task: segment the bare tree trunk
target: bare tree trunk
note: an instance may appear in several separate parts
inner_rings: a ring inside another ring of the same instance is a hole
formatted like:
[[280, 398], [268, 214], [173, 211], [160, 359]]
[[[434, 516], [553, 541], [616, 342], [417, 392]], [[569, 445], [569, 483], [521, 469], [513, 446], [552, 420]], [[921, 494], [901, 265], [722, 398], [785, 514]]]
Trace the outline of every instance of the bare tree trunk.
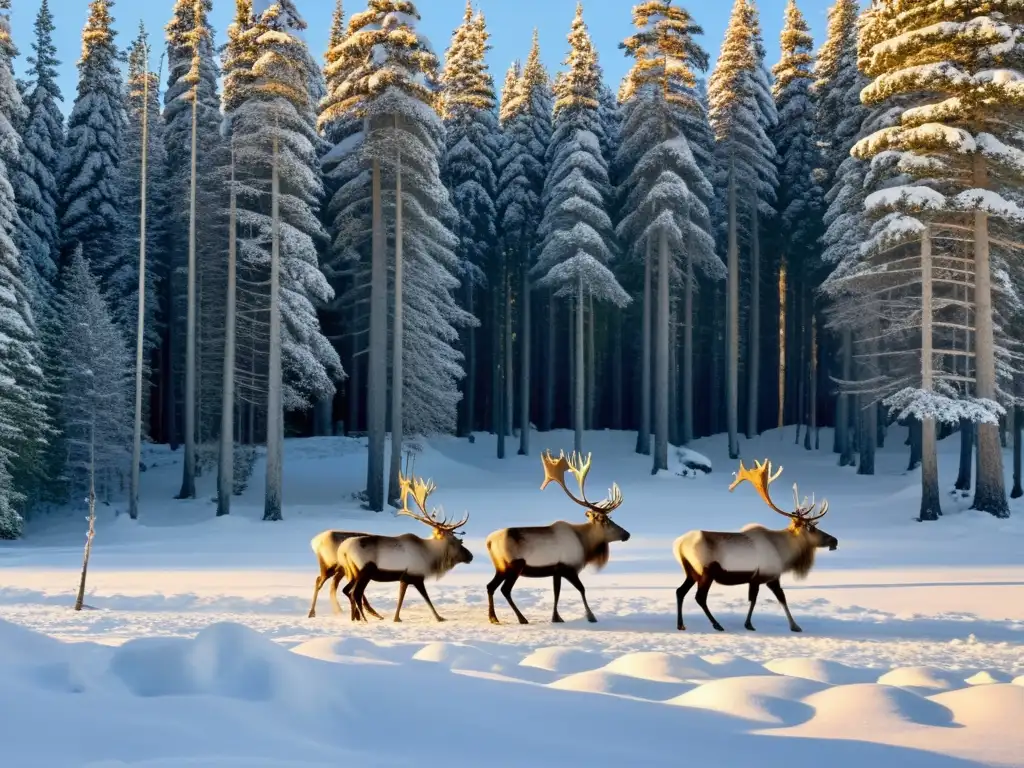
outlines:
[[669, 444], [677, 446], [681, 444], [680, 433], [681, 433], [680, 400], [679, 391], [680, 379], [678, 359], [679, 335], [678, 302], [671, 302], [669, 344], [669, 391], [668, 395], [669, 421], [668, 439]]
[[623, 364], [622, 311], [617, 307], [612, 309], [612, 317], [614, 338], [613, 342], [614, 346], [612, 364], [612, 428], [618, 430], [624, 429], [623, 418]]
[[512, 269], [506, 267], [504, 278], [505, 313], [504, 318], [504, 364], [503, 368], [504, 378], [503, 415], [504, 425], [503, 432], [510, 440], [514, 434], [513, 418], [515, 409], [514, 388], [514, 358], [513, 335]]
[[95, 487], [95, 415], [94, 413], [90, 431], [90, 481], [88, 501], [89, 508], [88, 527], [79, 586], [74, 607], [74, 611], [81, 611], [84, 606], [84, 599], [88, 567], [92, 545], [95, 534], [95, 522], [96, 518], [95, 511], [96, 496]]
[[778, 290], [779, 294], [779, 353], [778, 376], [778, 415], [777, 426], [780, 430], [784, 427], [785, 421], [787, 358], [787, 340], [786, 336], [787, 322], [787, 303], [788, 293], [786, 260], [784, 254], [781, 259]]
[[749, 440], [759, 434], [759, 398], [761, 341], [760, 330], [760, 300], [761, 296], [760, 255], [758, 201], [756, 187], [752, 190], [751, 233], [751, 292], [748, 385], [748, 407], [746, 436]]
[[553, 292], [549, 291], [547, 297], [548, 322], [547, 323], [546, 344], [547, 362], [544, 387], [543, 431], [547, 432], [553, 429], [555, 404], [555, 390], [557, 378], [556, 334], [557, 314], [557, 309]]
[[576, 301], [575, 365], [574, 432], [574, 450], [582, 455], [583, 445], [584, 409], [585, 404], [584, 335], [585, 303], [583, 299], [583, 279], [581, 274], [578, 278], [577, 284]]
[[367, 484], [367, 507], [374, 511], [384, 511], [384, 454], [386, 427], [387, 351], [388, 300], [387, 291], [387, 255], [383, 219], [380, 163], [378, 159], [372, 159], [372, 251], [369, 343], [367, 373], [367, 420], [368, 442]]
[[[1024, 409], [1019, 405], [1015, 405], [1012, 410], [1013, 414], [1013, 485], [1010, 496], [1014, 499], [1024, 496], [1024, 488], [1022, 486], [1022, 440], [1024, 436]], [[1020, 395], [1020, 377], [1018, 374], [1015, 378], [1015, 394]]]
[[653, 457], [652, 474], [656, 474], [660, 470], [667, 470], [669, 409], [668, 404], [669, 370], [670, 310], [669, 283], [669, 252], [667, 231], [662, 227], [659, 237], [658, 264], [657, 329], [657, 347], [655, 361], [656, 371], [655, 394], [655, 448]]
[[[851, 406], [851, 395], [840, 392], [838, 396], [837, 413], [837, 423], [836, 427], [840, 452], [839, 466], [849, 466], [854, 463], [850, 430]], [[852, 377], [852, 331], [845, 328], [842, 332], [842, 379], [848, 383]]]
[[693, 253], [692, 237], [691, 242], [687, 250], [686, 280], [684, 298], [684, 315], [682, 408], [683, 427], [682, 432], [682, 441], [684, 445], [690, 444], [694, 438], [694, 415], [693, 411], [694, 387], [694, 354], [693, 343], [694, 304], [693, 297], [694, 292]]
[[737, 195], [734, 162], [731, 158], [730, 163], [728, 186], [728, 279], [729, 292], [727, 303], [728, 320], [727, 325], [728, 352], [727, 359], [727, 413], [728, 447], [730, 459], [738, 459], [740, 455], [738, 437], [738, 378], [739, 356], [739, 259], [737, 205]]
[[[976, 359], [976, 397], [996, 400], [996, 376], [988, 219], [988, 213], [979, 209], [974, 215], [974, 232]], [[977, 469], [975, 495], [972, 509], [988, 512], [998, 518], [1008, 518], [1010, 513], [1004, 483], [1002, 450], [998, 425], [979, 423], [977, 427]], [[980, 189], [988, 188], [987, 160], [980, 152], [974, 155], [974, 187]]]
[[[473, 435], [476, 424], [476, 385], [477, 371], [476, 328], [471, 326], [468, 330], [468, 346], [467, 375], [464, 431], [467, 436]], [[467, 307], [470, 314], [475, 314], [475, 286], [470, 279], [467, 283], [468, 298]]]
[[265, 506], [262, 520], [269, 521], [282, 520], [283, 408], [281, 346], [280, 277], [280, 219], [279, 157], [278, 138], [275, 130], [273, 145], [272, 178], [272, 231], [270, 297], [267, 420], [266, 478]]
[[[391, 409], [391, 449], [388, 494], [389, 503], [396, 507], [401, 506], [399, 477], [401, 470], [401, 458], [403, 438], [403, 391], [404, 387], [403, 370], [404, 337], [403, 242], [403, 214], [402, 161], [400, 151], [397, 158], [396, 184], [395, 221], [394, 309], [393, 318]], [[397, 114], [395, 118], [396, 133], [399, 128]]]
[[817, 395], [818, 373], [818, 351], [816, 316], [812, 310], [811, 314], [810, 361], [809, 384], [810, 389], [809, 398], [809, 424], [805, 446], [807, 450], [811, 448], [811, 435], [813, 434], [815, 442], [814, 448], [817, 449], [818, 426], [817, 421]]
[[592, 293], [588, 287], [587, 304], [587, 312], [588, 318], [586, 334], [586, 349], [587, 353], [586, 364], [587, 368], [586, 405], [586, 429], [590, 430], [594, 429], [594, 423], [597, 394], [596, 379], [596, 356], [595, 339], [597, 318], [594, 309]]
[[650, 455], [651, 409], [650, 403], [651, 383], [651, 317], [652, 281], [651, 247], [648, 239], [645, 252], [644, 275], [644, 293], [642, 313], [642, 345], [640, 401], [640, 413], [636, 452], [643, 455]]
[[528, 270], [530, 264], [525, 254], [522, 269], [522, 286], [520, 330], [521, 334], [520, 407], [520, 440], [519, 455], [529, 455], [530, 434], [531, 430], [530, 420], [531, 408], [531, 346], [532, 324], [531, 306], [532, 298]]
[[184, 438], [185, 448], [182, 485], [178, 495], [178, 499], [195, 498], [196, 378], [196, 323], [197, 319], [196, 294], [196, 217], [197, 195], [197, 126], [198, 96], [197, 92], [193, 94], [191, 136], [190, 215], [187, 290], [187, 320], [185, 390], [185, 434]]
[[[921, 356], [922, 390], [929, 393], [933, 391], [933, 295], [932, 272], [932, 245], [930, 228], [926, 225], [922, 236], [921, 252], [922, 309], [921, 320]], [[936, 425], [934, 417], [924, 417], [921, 427], [921, 467], [922, 495], [919, 521], [936, 521], [941, 514], [936, 437]]]
[[506, 370], [505, 341], [505, 322], [504, 315], [509, 307], [506, 299], [507, 285], [507, 255], [502, 251], [502, 258], [500, 286], [494, 300], [494, 348], [493, 352], [494, 368], [494, 383], [492, 388], [494, 402], [493, 409], [494, 430], [497, 436], [496, 455], [497, 459], [504, 459], [506, 454], [505, 441], [506, 436], [505, 427], [505, 379], [510, 373]]
[[129, 517], [134, 520], [138, 518], [138, 501], [140, 477], [142, 408], [143, 399], [143, 374], [145, 323], [147, 212], [148, 128], [149, 96], [149, 74], [147, 65], [144, 76], [142, 123], [141, 194], [140, 219], [139, 266], [135, 375], [135, 391], [133, 445], [129, 507]]
[[234, 483], [234, 395], [236, 303], [237, 216], [234, 147], [232, 141], [231, 154], [231, 181], [229, 215], [229, 236], [225, 325], [225, 339], [223, 369], [219, 467], [217, 516], [229, 515]]

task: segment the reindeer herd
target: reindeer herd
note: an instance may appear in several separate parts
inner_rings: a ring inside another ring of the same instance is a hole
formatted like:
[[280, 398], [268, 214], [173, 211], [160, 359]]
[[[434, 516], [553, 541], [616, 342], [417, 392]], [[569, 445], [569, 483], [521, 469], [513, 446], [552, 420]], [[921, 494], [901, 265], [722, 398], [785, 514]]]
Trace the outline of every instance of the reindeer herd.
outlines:
[[[780, 509], [770, 497], [769, 486], [782, 474], [781, 466], [773, 475], [770, 461], [764, 461], [747, 470], [741, 461], [729, 491], [748, 480], [769, 507], [789, 520], [787, 528], [775, 530], [753, 523], [736, 532], [693, 530], [675, 539], [671, 549], [686, 578], [676, 591], [677, 630], [685, 630], [681, 607], [687, 593], [696, 585], [695, 600], [717, 632], [724, 629], [708, 609], [707, 598], [711, 585], [748, 585], [749, 608], [744, 627], [753, 632], [751, 620], [761, 584], [767, 587], [782, 606], [792, 632], [802, 631], [792, 617], [779, 579], [791, 573], [799, 579], [810, 573], [818, 548], [837, 549], [838, 540], [816, 526], [828, 510], [828, 502], [801, 501], [794, 483], [794, 511]], [[401, 515], [412, 517], [432, 529], [429, 539], [410, 534], [387, 536], [351, 531], [325, 530], [310, 541], [319, 566], [308, 617], [315, 617], [317, 598], [324, 585], [331, 579], [330, 597], [335, 614], [342, 611], [336, 593], [343, 577], [347, 582], [342, 592], [349, 600], [352, 621], [367, 621], [366, 614], [383, 619], [370, 605], [364, 593], [370, 582], [399, 583], [395, 622], [399, 622], [403, 601], [410, 584], [422, 597], [439, 623], [445, 621], [433, 606], [425, 586], [426, 579], [442, 577], [459, 564], [469, 564], [474, 558], [458, 534], [468, 521], [468, 513], [456, 523], [439, 516], [439, 509], [427, 510], [427, 499], [437, 489], [433, 481], [402, 474], [400, 480]], [[562, 452], [556, 460], [549, 451], [541, 456], [544, 473], [541, 491], [555, 481], [573, 502], [585, 509], [586, 523], [559, 521], [546, 526], [512, 527], [492, 532], [484, 542], [496, 573], [487, 585], [489, 621], [498, 624], [493, 595], [499, 589], [520, 624], [530, 623], [512, 600], [512, 591], [519, 578], [552, 578], [554, 599], [551, 622], [562, 623], [557, 607], [563, 578], [579, 591], [588, 622], [596, 622], [579, 575], [588, 564], [599, 570], [609, 561], [611, 543], [628, 541], [631, 534], [610, 518], [623, 501], [620, 489], [614, 483], [607, 499], [595, 503], [587, 499], [585, 485], [592, 457], [583, 460], [575, 453], [568, 459]], [[566, 486], [566, 472], [571, 472], [580, 488], [578, 497]], [[410, 496], [417, 509], [408, 507]]]

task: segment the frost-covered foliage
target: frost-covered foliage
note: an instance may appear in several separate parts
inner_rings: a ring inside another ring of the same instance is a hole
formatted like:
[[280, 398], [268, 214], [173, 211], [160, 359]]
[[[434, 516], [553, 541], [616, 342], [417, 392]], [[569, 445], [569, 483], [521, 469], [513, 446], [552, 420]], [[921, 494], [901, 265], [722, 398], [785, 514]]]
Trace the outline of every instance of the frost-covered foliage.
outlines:
[[60, 446], [65, 463], [62, 478], [67, 493], [66, 500], [77, 501], [87, 493], [91, 467], [95, 467], [97, 494], [100, 499], [109, 499], [123, 482], [131, 461], [132, 389], [131, 360], [124, 336], [113, 320], [96, 281], [83, 257], [79, 245], [62, 275], [62, 286], [59, 299], [60, 343], [65, 352], [59, 366], [61, 439]]
[[781, 37], [781, 59], [773, 69], [775, 78], [773, 89], [778, 115], [778, 123], [773, 135], [776, 151], [779, 187], [777, 206], [780, 216], [781, 235], [789, 254], [798, 256], [801, 261], [810, 258], [810, 250], [815, 244], [820, 216], [821, 188], [814, 182], [813, 173], [818, 164], [818, 154], [814, 139], [815, 108], [811, 98], [811, 87], [814, 80], [812, 51], [813, 43], [808, 24], [794, 0], [790, 0], [786, 8], [784, 25]]
[[121, 55], [116, 45], [111, 12], [114, 0], [90, 0], [88, 18], [82, 33], [82, 55], [78, 63], [79, 78], [76, 98], [68, 122], [67, 136], [61, 163], [60, 188], [62, 195], [61, 219], [63, 250], [68, 255], [80, 243], [84, 257], [96, 272], [103, 286], [116, 257], [120, 224], [122, 216], [118, 196], [118, 171], [123, 150], [123, 137], [126, 121], [121, 72], [119, 66]]
[[28, 81], [24, 90], [24, 102], [26, 113], [21, 131], [23, 146], [20, 164], [12, 170], [12, 183], [16, 193], [20, 219], [24, 226], [19, 230], [17, 242], [33, 295], [33, 314], [40, 325], [48, 315], [54, 297], [60, 250], [59, 231], [57, 212], [60, 195], [57, 188], [57, 179], [64, 142], [64, 119], [60, 105], [63, 99], [57, 80], [59, 63], [53, 39], [54, 23], [48, 0], [42, 0], [34, 25], [35, 41], [32, 45], [34, 56], [29, 57]]
[[447, 149], [444, 164], [444, 180], [458, 214], [457, 235], [459, 239], [459, 273], [464, 283], [484, 284], [488, 257], [493, 252], [496, 235], [496, 206], [499, 135], [493, 79], [487, 69], [485, 55], [489, 47], [484, 15], [474, 16], [468, 2], [463, 22], [454, 32], [441, 77], [440, 112], [445, 124]]
[[[436, 102], [437, 60], [427, 40], [416, 32], [419, 15], [414, 4], [405, 0], [371, 0], [368, 10], [353, 15], [334, 62], [327, 69], [328, 93], [321, 106], [320, 123], [323, 127], [352, 117], [367, 118], [374, 127], [369, 136], [354, 138], [342, 137], [325, 159], [346, 170], [347, 183], [335, 196], [336, 223], [347, 224], [340, 216], [369, 219], [373, 200], [363, 196], [362, 177], [354, 173], [357, 167], [366, 169], [373, 157], [381, 162], [383, 214], [393, 240], [398, 163], [401, 163], [403, 222], [403, 429], [408, 433], [448, 432], [455, 428], [459, 380], [464, 376], [461, 354], [455, 349], [459, 327], [476, 322], [456, 304], [459, 239], [449, 227], [459, 219], [440, 177], [440, 161], [444, 153], [444, 127], [434, 107]], [[353, 258], [364, 258], [364, 249], [352, 253]], [[340, 232], [335, 233], [335, 245], [343, 244]]]
[[[318, 251], [327, 239], [318, 215], [323, 186], [319, 171], [319, 140], [310, 85], [315, 79], [309, 68], [313, 65], [301, 33], [307, 26], [291, 2], [282, 0], [232, 27], [225, 68], [224, 108], [236, 159], [239, 237], [240, 307], [259, 318], [269, 311], [267, 287], [271, 248], [270, 181], [274, 138], [279, 142], [281, 193], [281, 298], [284, 405], [287, 410], [304, 410], [317, 400], [333, 396], [335, 385], [344, 375], [337, 352], [321, 332], [315, 308], [330, 301], [334, 293], [318, 266]], [[268, 341], [263, 323], [252, 323], [253, 347], [265, 350]]]
[[716, 253], [711, 212], [714, 190], [707, 175], [712, 167], [712, 138], [707, 113], [699, 97], [694, 71], [707, 69], [708, 55], [692, 38], [702, 32], [686, 11], [661, 0], [641, 4], [634, 9], [634, 23], [639, 31], [625, 40], [622, 46], [635, 61], [625, 80], [620, 96], [623, 101], [623, 118], [617, 162], [623, 173], [622, 218], [618, 230], [621, 243], [628, 243], [633, 257], [642, 258], [648, 247], [657, 248], [659, 235], [665, 234], [673, 257], [670, 268], [677, 279], [686, 275], [680, 257], [692, 262], [694, 270], [714, 279], [725, 278], [724, 268]]
[[189, 244], [193, 101], [196, 105], [196, 296], [197, 300], [196, 379], [198, 411], [197, 428], [199, 444], [208, 443], [217, 432], [223, 357], [223, 312], [226, 281], [227, 220], [225, 215], [227, 148], [220, 131], [221, 119], [218, 79], [220, 75], [209, 18], [212, 6], [211, 0], [176, 0], [170, 21], [165, 28], [168, 72], [164, 94], [163, 133], [166, 158], [166, 195], [168, 199], [166, 264], [161, 264], [162, 290], [167, 299], [164, 331], [173, 373], [173, 393], [184, 393], [187, 304], [187, 277]]
[[539, 230], [543, 242], [538, 262], [534, 268], [540, 286], [557, 288], [556, 295], [570, 297], [581, 303], [588, 296], [623, 307], [631, 301], [608, 266], [614, 254], [614, 230], [607, 210], [610, 182], [608, 169], [598, 137], [601, 131], [598, 100], [599, 80], [597, 56], [582, 17], [582, 7], [578, 6], [569, 37], [570, 51], [566, 60], [567, 70], [556, 80], [553, 131], [549, 153], [551, 163], [543, 194], [544, 214]]

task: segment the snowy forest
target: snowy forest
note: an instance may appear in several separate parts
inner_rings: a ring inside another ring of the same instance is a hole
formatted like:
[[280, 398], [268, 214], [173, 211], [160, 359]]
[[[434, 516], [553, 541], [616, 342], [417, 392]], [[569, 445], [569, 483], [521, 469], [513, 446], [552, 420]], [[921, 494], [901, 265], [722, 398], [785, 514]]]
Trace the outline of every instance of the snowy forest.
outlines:
[[[0, 0], [0, 536], [17, 539], [30, 518], [88, 497], [124, 501], [137, 518], [141, 446], [150, 441], [184, 452], [180, 499], [196, 497], [196, 476], [217, 473], [217, 515], [225, 515], [264, 451], [267, 465], [265, 520], [281, 520], [284, 437], [342, 434], [367, 437], [366, 508], [379, 511], [396, 502], [403, 450], [420, 436], [496, 434], [498, 456], [539, 453], [546, 430], [573, 429], [576, 449], [585, 452], [587, 430], [630, 430], [654, 473], [668, 469], [670, 447], [727, 432], [731, 458], [744, 457], [743, 439], [794, 424], [798, 442], [868, 476], [889, 424], [909, 425], [908, 467], [922, 469], [920, 520], [937, 520], [944, 489], [973, 492], [974, 508], [1004, 518], [1021, 489], [1024, 300], [1024, 6], [1017, 0], [834, 0], [824, 41], [813, 41], [798, 0], [787, 3], [778, 62], [767, 61], [756, 0], [737, 0], [713, 69], [702, 28], [678, 0], [648, 0], [623, 9], [620, 51], [631, 63], [623, 82], [607, 83], [580, 4], [564, 39], [544, 43], [565, 52], [559, 72], [545, 71], [537, 34], [504, 74], [488, 71], [488, 20], [471, 2], [443, 52], [416, 31], [431, 3], [400, 0], [337, 0], [327, 52], [309, 50], [299, 0], [238, 0], [224, 47], [215, 45], [208, 0], [167, 0], [169, 20], [159, 41], [143, 28], [125, 46], [112, 27], [115, 0], [89, 1], [74, 98], [59, 91], [53, 13], [41, 0], [31, 41], [11, 39], [11, 0]], [[960, 440], [960, 475], [939, 478], [936, 442]], [[1005, 488], [1003, 448], [1013, 445], [1013, 488]], [[13, 61], [29, 47], [27, 78], [15, 78]]]

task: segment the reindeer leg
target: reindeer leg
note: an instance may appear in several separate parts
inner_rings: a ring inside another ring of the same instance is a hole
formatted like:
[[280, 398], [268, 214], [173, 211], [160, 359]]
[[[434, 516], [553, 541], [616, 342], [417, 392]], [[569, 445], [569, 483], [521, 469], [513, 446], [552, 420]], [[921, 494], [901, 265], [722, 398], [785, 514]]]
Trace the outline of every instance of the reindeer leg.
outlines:
[[488, 615], [489, 621], [493, 624], [498, 624], [500, 623], [496, 616], [494, 602], [494, 593], [505, 578], [505, 574], [497, 570], [492, 580], [487, 584], [488, 606]]
[[350, 603], [350, 620], [354, 622], [359, 620], [359, 611], [358, 611], [354, 601], [354, 596], [352, 595], [352, 591], [355, 586], [355, 580], [353, 580], [348, 582], [342, 590], [342, 592], [348, 599]]
[[369, 567], [360, 572], [352, 592], [350, 599], [354, 607], [358, 613], [357, 620], [363, 622], [367, 621], [366, 617], [361, 608], [365, 590], [373, 575], [373, 571]]
[[759, 583], [755, 581], [750, 583], [748, 592], [749, 608], [744, 627], [750, 631], [756, 631], [751, 622], [752, 614], [755, 607], [759, 591]]
[[554, 605], [552, 617], [552, 623], [564, 623], [558, 612], [558, 604], [560, 593], [562, 576], [560, 572], [556, 572], [553, 576]]
[[796, 624], [788, 607], [787, 601], [779, 580], [775, 580], [766, 584], [777, 600], [782, 606], [788, 620], [791, 631], [796, 632], [802, 632], [802, 629]]
[[423, 598], [432, 612], [435, 618], [439, 622], [443, 622], [446, 620], [440, 616], [434, 607], [426, 591], [423, 578], [419, 577], [418, 579], [412, 580], [412, 584], [417, 590]]
[[361, 605], [364, 611], [372, 615], [376, 618], [381, 620], [384, 618], [376, 611], [375, 611], [369, 603], [367, 599], [364, 594]]
[[407, 590], [408, 584], [403, 578], [400, 582], [397, 605], [393, 621], [396, 622], [401, 622], [400, 613]]
[[338, 601], [337, 594], [338, 586], [344, 575], [340, 568], [335, 573], [333, 579], [330, 592], [330, 597], [335, 615], [340, 615], [342, 611], [341, 607]]
[[508, 572], [506, 572], [503, 585], [500, 590], [515, 614], [520, 624], [528, 624], [528, 621], [512, 600], [511, 593], [514, 586], [521, 574], [525, 565], [525, 561], [519, 560], [514, 563]]
[[685, 627], [682, 615], [682, 607], [683, 601], [686, 595], [696, 582], [691, 576], [687, 575], [685, 580], [676, 591], [677, 613], [677, 630], [685, 630]]
[[318, 595], [323, 586], [326, 582], [330, 574], [328, 570], [322, 562], [320, 565], [320, 572], [316, 579], [313, 594], [311, 605], [310, 609], [308, 613], [308, 618], [315, 618], [315, 611]]
[[585, 610], [587, 620], [592, 623], [596, 623], [597, 620], [589, 606], [587, 601], [585, 589], [576, 571], [570, 568], [563, 569], [564, 576], [580, 593]]
[[724, 631], [723, 627], [721, 626], [711, 613], [707, 605], [707, 596], [709, 592], [712, 581], [709, 579], [705, 581], [703, 580], [698, 583], [698, 589], [695, 598], [696, 602], [702, 609], [712, 624], [713, 628], [718, 631]]

